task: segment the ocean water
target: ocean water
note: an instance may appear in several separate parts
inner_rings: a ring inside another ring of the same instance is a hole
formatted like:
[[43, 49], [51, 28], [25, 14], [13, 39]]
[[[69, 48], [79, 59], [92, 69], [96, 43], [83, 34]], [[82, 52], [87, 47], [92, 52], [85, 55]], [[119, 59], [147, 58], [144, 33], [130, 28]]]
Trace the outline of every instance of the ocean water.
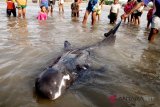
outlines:
[[[39, 21], [36, 19], [39, 9], [38, 4], [29, 3], [27, 9], [27, 14], [26, 19], [10, 18], [6, 17], [5, 3], [0, 2], [0, 7], [0, 59], [0, 107], [65, 107], [63, 106], [70, 107], [123, 107], [159, 107], [160, 103], [160, 39], [159, 34], [156, 38], [154, 44], [150, 44], [147, 39], [149, 32], [146, 28], [146, 16], [147, 12], [145, 10], [141, 18], [141, 23], [139, 27], [132, 24], [122, 23], [116, 34], [116, 38], [110, 44], [99, 47], [91, 51], [91, 62], [95, 70], [90, 75], [86, 75], [81, 81], [74, 84], [71, 88], [67, 89], [65, 94], [55, 101], [51, 101], [47, 99], [37, 97], [34, 90], [34, 86], [35, 78], [40, 74], [50, 61], [62, 55], [63, 51], [63, 44], [66, 39], [76, 48], [84, 47], [98, 42], [104, 39], [104, 33], [108, 32], [114, 25], [110, 25], [108, 17], [110, 6], [104, 6], [102, 11], [101, 20], [97, 23], [95, 27], [91, 27], [91, 19], [89, 16], [86, 28], [82, 26], [82, 21], [85, 10], [87, 4], [81, 4], [80, 19], [71, 19], [70, 10], [70, 3], [65, 3], [65, 11], [64, 15], [58, 13], [57, 3], [54, 10], [53, 16], [49, 16], [47, 21]], [[123, 9], [121, 9], [119, 16], [123, 13]], [[118, 17], [117, 23], [121, 20]]]

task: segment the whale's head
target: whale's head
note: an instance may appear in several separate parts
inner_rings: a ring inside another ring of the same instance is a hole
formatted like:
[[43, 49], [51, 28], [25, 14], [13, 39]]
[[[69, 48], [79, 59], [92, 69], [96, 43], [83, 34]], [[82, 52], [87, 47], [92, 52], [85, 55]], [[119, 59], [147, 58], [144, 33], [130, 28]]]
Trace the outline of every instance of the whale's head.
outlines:
[[70, 75], [65, 73], [56, 71], [51, 68], [49, 68], [49, 70], [48, 68], [46, 72], [45, 70], [45, 73], [36, 80], [35, 84], [36, 90], [39, 94], [52, 100], [54, 100], [60, 97], [65, 90], [68, 86], [69, 81], [71, 81]]

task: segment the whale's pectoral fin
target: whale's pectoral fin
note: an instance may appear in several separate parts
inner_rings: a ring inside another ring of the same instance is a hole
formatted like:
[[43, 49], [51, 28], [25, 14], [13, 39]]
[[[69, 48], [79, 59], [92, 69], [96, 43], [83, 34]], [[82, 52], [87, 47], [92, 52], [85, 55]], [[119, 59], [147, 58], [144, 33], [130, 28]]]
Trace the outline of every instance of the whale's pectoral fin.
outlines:
[[103, 35], [106, 37], [107, 37], [115, 34], [119, 27], [121, 23], [121, 21], [117, 24], [116, 24], [114, 28], [113, 28], [108, 32]]
[[64, 48], [66, 51], [71, 50], [71, 44], [67, 41], [65, 41], [64, 44]]

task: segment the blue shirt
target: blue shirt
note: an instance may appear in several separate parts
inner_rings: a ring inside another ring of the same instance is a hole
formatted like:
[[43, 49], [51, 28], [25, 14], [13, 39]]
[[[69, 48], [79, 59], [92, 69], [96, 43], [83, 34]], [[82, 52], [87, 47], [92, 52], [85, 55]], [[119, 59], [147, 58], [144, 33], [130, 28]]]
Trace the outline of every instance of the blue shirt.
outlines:
[[94, 11], [95, 6], [98, 2], [98, 0], [89, 0], [89, 1], [88, 5], [87, 10], [92, 11]]

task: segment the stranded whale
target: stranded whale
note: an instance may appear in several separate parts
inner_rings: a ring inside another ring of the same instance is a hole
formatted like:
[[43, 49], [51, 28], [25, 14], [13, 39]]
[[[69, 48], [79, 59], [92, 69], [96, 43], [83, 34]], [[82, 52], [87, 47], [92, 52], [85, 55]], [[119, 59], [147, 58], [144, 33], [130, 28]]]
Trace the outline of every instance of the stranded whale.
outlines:
[[41, 95], [52, 100], [54, 100], [61, 96], [70, 85], [77, 79], [77, 74], [80, 72], [82, 72], [90, 67], [87, 61], [89, 56], [90, 56], [90, 50], [95, 48], [95, 47], [99, 46], [104, 43], [110, 38], [114, 38], [115, 37], [114, 33], [115, 34], [121, 23], [120, 21], [116, 26], [107, 33], [104, 34], [105, 38], [102, 41], [90, 46], [79, 49], [71, 49], [71, 44], [67, 41], [64, 42], [64, 47], [66, 51], [61, 57], [57, 58], [57, 60], [51, 65], [47, 68], [36, 78], [35, 85], [36, 92]]

